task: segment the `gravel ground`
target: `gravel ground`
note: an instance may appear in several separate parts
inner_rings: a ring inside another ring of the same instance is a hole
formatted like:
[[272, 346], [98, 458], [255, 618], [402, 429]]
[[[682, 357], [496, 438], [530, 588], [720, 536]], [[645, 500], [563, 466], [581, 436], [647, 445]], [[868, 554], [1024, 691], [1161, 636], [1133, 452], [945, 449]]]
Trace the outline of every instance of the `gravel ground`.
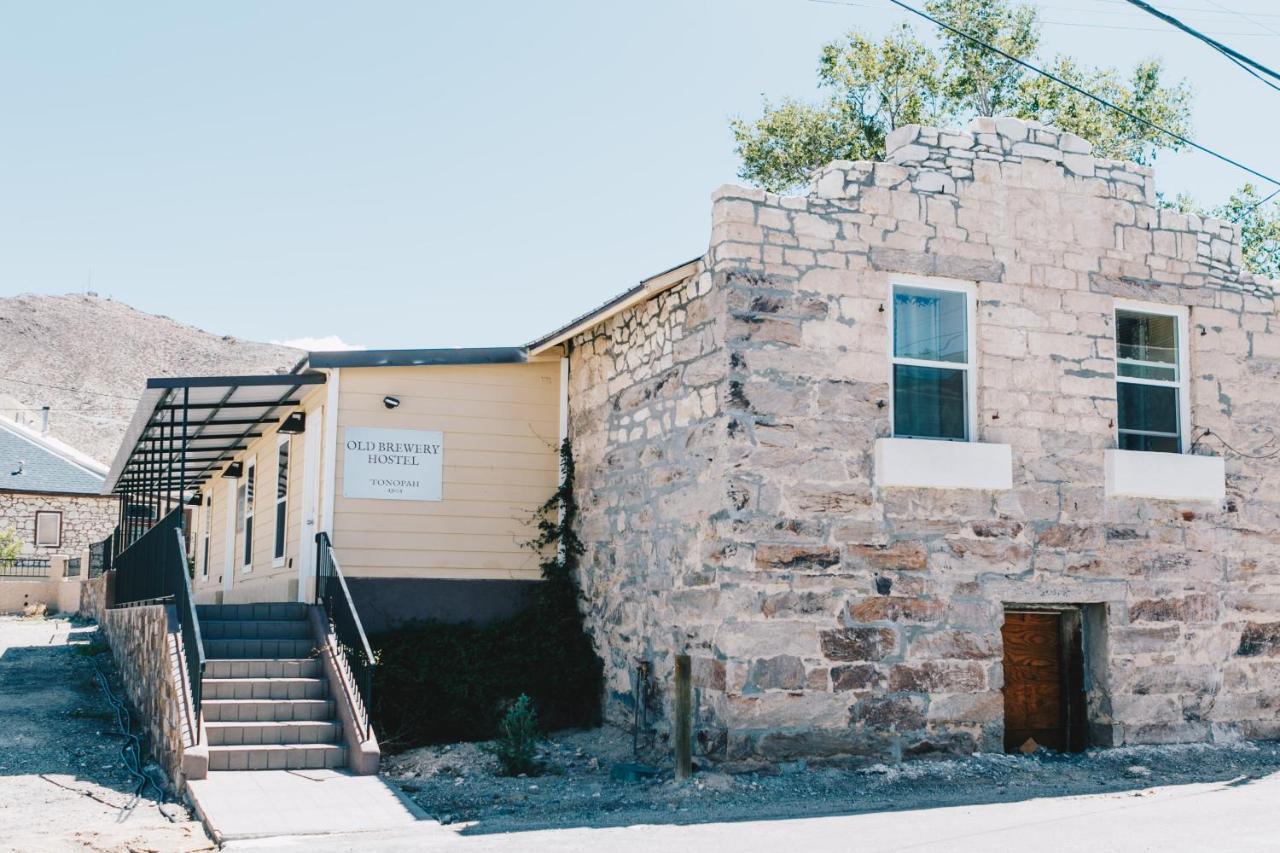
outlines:
[[1042, 750], [1030, 756], [995, 754], [915, 761], [896, 766], [810, 767], [799, 761], [769, 773], [699, 772], [689, 784], [676, 785], [667, 771], [646, 782], [621, 782], [610, 779], [610, 766], [630, 759], [630, 736], [609, 727], [595, 730], [557, 734], [543, 746], [544, 774], [531, 778], [498, 777], [496, 761], [472, 743], [418, 749], [384, 759], [384, 773], [441, 823], [471, 822], [466, 834], [581, 826], [601, 827], [651, 823], [693, 823], [816, 816], [1020, 801], [1036, 798], [1130, 791], [1137, 795], [1156, 786], [1257, 778], [1280, 770], [1280, 743], [1199, 744], [1098, 749], [1075, 755], [1062, 755]]
[[[136, 781], [124, 766], [114, 710], [99, 689], [94, 661], [110, 673], [110, 655], [85, 655], [96, 638], [96, 628], [61, 618], [25, 618], [0, 616], [0, 851], [185, 851], [213, 849], [202, 828], [181, 806], [132, 797]], [[123, 694], [112, 672], [114, 693]]]

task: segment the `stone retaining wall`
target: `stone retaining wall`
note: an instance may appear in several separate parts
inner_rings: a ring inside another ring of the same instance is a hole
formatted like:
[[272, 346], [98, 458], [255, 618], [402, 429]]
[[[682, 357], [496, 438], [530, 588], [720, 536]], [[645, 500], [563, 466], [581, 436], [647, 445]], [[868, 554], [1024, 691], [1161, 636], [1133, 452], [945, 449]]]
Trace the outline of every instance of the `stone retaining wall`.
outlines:
[[[570, 396], [582, 521], [588, 620], [606, 659], [611, 717], [630, 723], [628, 697], [636, 657], [654, 659], [661, 730], [670, 718], [670, 655], [687, 650], [694, 658], [700, 748], [713, 758], [774, 759], [838, 754], [888, 758], [934, 751], [1000, 750], [1003, 725], [1001, 624], [1006, 603], [1093, 605], [1104, 649], [1091, 678], [1091, 717], [1117, 744], [1280, 736], [1280, 483], [1274, 459], [1248, 459], [1207, 438], [1197, 450], [1226, 456], [1227, 498], [1219, 505], [1106, 497], [1102, 451], [1116, 446], [1114, 301], [1123, 298], [1190, 307], [1191, 423], [1245, 450], [1271, 447], [1280, 396], [1280, 327], [1272, 286], [1242, 270], [1238, 233], [1228, 224], [1158, 209], [1151, 169], [1092, 157], [1087, 142], [1029, 122], [981, 119], [963, 131], [903, 127], [889, 136], [887, 163], [831, 163], [802, 198], [728, 186], [713, 195], [711, 246], [699, 276], [596, 327], [572, 342]], [[977, 439], [1013, 447], [1012, 490], [878, 489], [872, 478], [874, 441], [890, 435], [887, 304], [892, 280], [904, 275], [964, 280], [977, 287]]]
[[121, 676], [131, 707], [137, 710], [139, 725], [144, 729], [148, 751], [180, 791], [185, 783], [183, 768], [184, 754], [193, 744], [180, 684], [180, 644], [175, 618], [170, 608], [160, 604], [104, 610], [100, 619], [100, 626]]

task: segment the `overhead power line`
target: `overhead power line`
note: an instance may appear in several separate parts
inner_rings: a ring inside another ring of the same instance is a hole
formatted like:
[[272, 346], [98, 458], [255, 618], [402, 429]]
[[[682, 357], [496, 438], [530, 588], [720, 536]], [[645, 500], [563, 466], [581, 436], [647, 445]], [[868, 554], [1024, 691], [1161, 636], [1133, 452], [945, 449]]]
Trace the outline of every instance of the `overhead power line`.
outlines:
[[1012, 62], [1038, 74], [1128, 118], [1210, 156], [1244, 171], [1275, 186], [1280, 187], [1280, 181], [1232, 158], [1198, 143], [1183, 135], [1163, 127], [1104, 98], [1009, 53], [900, 0], [887, 0], [892, 4], [932, 23]]
[[[1280, 73], [1279, 73], [1243, 54], [1176, 18], [1152, 6], [1144, 0], [1126, 0], [1129, 4], [1151, 15], [1209, 45], [1235, 63], [1257, 77], [1259, 72], [1280, 82]], [[1269, 83], [1274, 88], [1278, 88], [1273, 84]]]

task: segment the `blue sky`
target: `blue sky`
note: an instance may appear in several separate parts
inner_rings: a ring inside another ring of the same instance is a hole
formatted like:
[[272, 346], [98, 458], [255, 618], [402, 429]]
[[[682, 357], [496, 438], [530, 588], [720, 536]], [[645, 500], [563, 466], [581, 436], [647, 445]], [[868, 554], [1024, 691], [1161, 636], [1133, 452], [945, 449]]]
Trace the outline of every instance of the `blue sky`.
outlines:
[[[333, 335], [366, 346], [475, 346], [523, 343], [651, 274], [700, 254], [707, 245], [710, 191], [737, 179], [727, 118], [758, 113], [761, 94], [810, 96], [819, 45], [854, 25], [877, 34], [907, 15], [881, 0], [837, 4], [798, 0], [653, 0], [647, 3], [255, 2], [209, 3], [1, 3], [0, 14], [0, 294], [89, 290], [220, 333], [269, 341]], [[1280, 94], [1119, 0], [1042, 1], [1046, 53], [1069, 52], [1089, 63], [1122, 65], [1155, 53], [1196, 86], [1195, 139], [1268, 172], [1279, 173]], [[1156, 0], [1162, 6], [1264, 62], [1280, 66], [1280, 8], [1263, 0]], [[1200, 154], [1178, 154], [1157, 162], [1159, 186], [1217, 202], [1243, 177]]]

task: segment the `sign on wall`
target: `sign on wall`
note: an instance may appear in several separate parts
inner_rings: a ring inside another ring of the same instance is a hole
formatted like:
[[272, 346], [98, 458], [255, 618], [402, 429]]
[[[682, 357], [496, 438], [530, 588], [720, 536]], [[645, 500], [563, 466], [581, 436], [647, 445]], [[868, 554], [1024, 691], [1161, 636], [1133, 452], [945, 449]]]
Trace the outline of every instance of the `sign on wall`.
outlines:
[[343, 496], [351, 498], [433, 501], [442, 500], [443, 432], [354, 427], [346, 427], [344, 434]]

